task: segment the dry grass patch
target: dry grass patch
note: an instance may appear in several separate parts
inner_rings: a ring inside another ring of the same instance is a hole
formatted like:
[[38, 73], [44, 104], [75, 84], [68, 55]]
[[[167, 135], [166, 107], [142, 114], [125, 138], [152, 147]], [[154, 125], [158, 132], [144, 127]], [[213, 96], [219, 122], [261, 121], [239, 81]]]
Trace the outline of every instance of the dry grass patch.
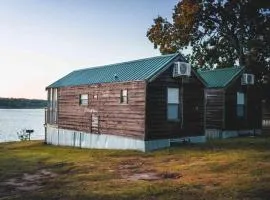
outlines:
[[24, 173], [22, 177], [12, 178], [2, 182], [1, 184], [0, 182], [0, 186], [5, 187], [9, 187], [14, 191], [25, 191], [30, 192], [42, 188], [42, 184], [45, 180], [54, 178], [55, 176], [56, 178], [56, 174], [44, 169], [38, 171], [34, 174], [32, 174]]
[[59, 199], [63, 200], [76, 199], [143, 199], [147, 200], [176, 199], [221, 199], [241, 199], [250, 200], [269, 199], [270, 189], [270, 138], [240, 138], [220, 141], [213, 141], [200, 145], [188, 145], [147, 153], [132, 151], [78, 149], [45, 145], [40, 142], [25, 142], [0, 144], [0, 199]]

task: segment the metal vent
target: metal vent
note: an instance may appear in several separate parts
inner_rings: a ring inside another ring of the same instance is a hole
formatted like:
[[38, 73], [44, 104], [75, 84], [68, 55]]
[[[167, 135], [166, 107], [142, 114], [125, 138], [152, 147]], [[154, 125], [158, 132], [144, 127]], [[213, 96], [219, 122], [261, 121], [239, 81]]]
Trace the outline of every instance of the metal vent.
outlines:
[[242, 75], [241, 82], [241, 84], [244, 85], [254, 85], [254, 81], [255, 77], [253, 74], [249, 74], [245, 73]]
[[191, 65], [189, 63], [181, 62], [175, 62], [174, 64], [173, 73], [173, 77], [186, 76], [190, 76], [191, 72]]

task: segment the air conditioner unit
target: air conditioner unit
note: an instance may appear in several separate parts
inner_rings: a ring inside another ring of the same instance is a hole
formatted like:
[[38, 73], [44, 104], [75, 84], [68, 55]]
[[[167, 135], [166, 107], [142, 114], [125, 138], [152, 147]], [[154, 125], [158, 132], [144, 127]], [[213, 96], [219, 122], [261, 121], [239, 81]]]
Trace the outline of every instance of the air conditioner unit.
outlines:
[[189, 63], [183, 62], [175, 62], [174, 64], [173, 73], [173, 77], [186, 76], [190, 76], [191, 74], [191, 65]]
[[255, 78], [253, 74], [249, 74], [245, 73], [242, 75], [242, 77], [241, 81], [242, 85], [254, 85], [254, 80]]

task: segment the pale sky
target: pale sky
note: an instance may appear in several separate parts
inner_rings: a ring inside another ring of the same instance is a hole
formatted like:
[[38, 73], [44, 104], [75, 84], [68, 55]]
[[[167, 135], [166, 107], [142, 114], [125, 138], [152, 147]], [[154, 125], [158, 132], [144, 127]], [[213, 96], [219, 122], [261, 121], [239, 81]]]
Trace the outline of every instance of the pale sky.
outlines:
[[147, 29], [153, 24], [153, 19], [159, 15], [171, 19], [172, 9], [178, 0], [0, 0], [0, 66], [1, 70], [0, 77], [0, 97], [14, 97], [46, 99], [45, 87], [74, 70], [93, 66], [97, 66], [147, 57], [160, 55], [159, 51], [154, 49], [146, 36]]

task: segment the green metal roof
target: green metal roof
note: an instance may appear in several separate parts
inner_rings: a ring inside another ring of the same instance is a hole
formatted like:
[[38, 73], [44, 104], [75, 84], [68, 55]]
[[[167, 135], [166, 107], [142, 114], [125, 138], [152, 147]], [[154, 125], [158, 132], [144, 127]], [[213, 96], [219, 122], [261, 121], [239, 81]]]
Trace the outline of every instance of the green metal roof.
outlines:
[[244, 68], [242, 67], [233, 67], [231, 68], [227, 68], [211, 70], [203, 71], [199, 70], [197, 71], [199, 74], [207, 84], [207, 87], [212, 88], [216, 88], [225, 87], [241, 73]]
[[162, 69], [166, 66], [178, 56], [182, 56], [178, 53], [172, 54], [155, 57], [137, 60], [115, 64], [107, 65], [103, 66], [84, 69], [74, 71], [62, 78], [47, 87], [52, 88], [69, 86], [73, 86], [91, 84], [101, 83], [116, 82], [120, 82], [140, 80], [147, 80], [156, 74]]

